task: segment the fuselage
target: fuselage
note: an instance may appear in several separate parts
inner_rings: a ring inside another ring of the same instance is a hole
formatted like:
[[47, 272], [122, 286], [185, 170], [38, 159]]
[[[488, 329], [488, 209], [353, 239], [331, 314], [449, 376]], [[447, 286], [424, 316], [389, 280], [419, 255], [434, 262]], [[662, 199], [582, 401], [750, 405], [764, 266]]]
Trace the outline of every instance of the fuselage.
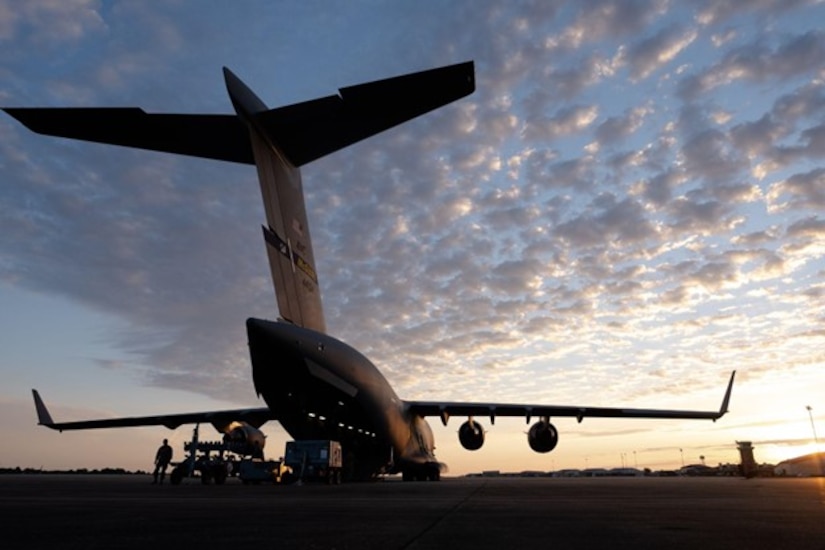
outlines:
[[248, 126], [267, 219], [264, 232], [280, 314], [289, 320], [275, 322], [253, 319], [246, 321], [255, 388], [290, 435], [297, 439], [333, 439], [342, 442], [347, 477], [367, 478], [379, 473], [412, 469], [417, 464], [435, 465], [432, 431], [424, 419], [411, 413], [376, 367], [357, 350], [326, 334], [299, 169], [290, 161], [256, 116], [268, 109], [256, 95], [230, 72], [226, 71], [228, 92], [238, 115]]
[[290, 435], [297, 439], [332, 439], [341, 441], [344, 451], [345, 466], [352, 477], [365, 478], [383, 472], [398, 471], [414, 464], [435, 464], [432, 430], [424, 419], [410, 412], [378, 369], [364, 355], [341, 341], [326, 334], [285, 322], [275, 322], [249, 318], [247, 328], [255, 388]]

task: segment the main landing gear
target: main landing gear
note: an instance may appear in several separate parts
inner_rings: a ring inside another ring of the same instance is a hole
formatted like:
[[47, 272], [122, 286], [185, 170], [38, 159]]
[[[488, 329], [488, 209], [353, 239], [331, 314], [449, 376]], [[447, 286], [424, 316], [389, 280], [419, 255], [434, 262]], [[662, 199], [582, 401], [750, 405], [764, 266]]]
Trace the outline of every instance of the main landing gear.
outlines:
[[438, 463], [427, 463], [425, 464], [415, 465], [411, 465], [402, 470], [402, 480], [406, 482], [409, 481], [440, 481], [440, 468]]

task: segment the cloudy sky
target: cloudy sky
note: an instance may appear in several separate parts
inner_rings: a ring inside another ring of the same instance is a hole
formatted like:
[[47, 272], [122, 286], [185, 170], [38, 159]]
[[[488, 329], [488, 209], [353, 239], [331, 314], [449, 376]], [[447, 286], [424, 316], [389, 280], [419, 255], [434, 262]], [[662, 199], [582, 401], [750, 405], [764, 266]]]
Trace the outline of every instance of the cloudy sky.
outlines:
[[[436, 419], [437, 454], [456, 473], [486, 469], [509, 470], [631, 465], [665, 468], [705, 459], [710, 463], [736, 461], [735, 440], [754, 440], [758, 460], [775, 461], [813, 450], [808, 404], [825, 438], [825, 62], [824, 6], [818, 1], [666, 1], [384, 2], [28, 1], [0, 0], [0, 106], [137, 106], [151, 112], [231, 113], [220, 70], [227, 65], [273, 107], [330, 95], [339, 87], [474, 59], [478, 91], [448, 107], [306, 166], [303, 175], [329, 332], [370, 356], [403, 398], [716, 409], [731, 370], [739, 371], [729, 415], [717, 423], [559, 419], [560, 445], [551, 455], [536, 455], [527, 447], [523, 420], [499, 418], [481, 452], [465, 452], [457, 443], [458, 418], [444, 429]], [[0, 466], [148, 468], [160, 438], [169, 437], [180, 454], [190, 429], [147, 428], [58, 434], [36, 426], [29, 389], [38, 387], [58, 419], [166, 413], [261, 405], [253, 393], [243, 320], [277, 317], [260, 228], [264, 216], [253, 167], [35, 136], [3, 113], [0, 125], [0, 440]], [[287, 436], [277, 424], [267, 425], [273, 455]]]

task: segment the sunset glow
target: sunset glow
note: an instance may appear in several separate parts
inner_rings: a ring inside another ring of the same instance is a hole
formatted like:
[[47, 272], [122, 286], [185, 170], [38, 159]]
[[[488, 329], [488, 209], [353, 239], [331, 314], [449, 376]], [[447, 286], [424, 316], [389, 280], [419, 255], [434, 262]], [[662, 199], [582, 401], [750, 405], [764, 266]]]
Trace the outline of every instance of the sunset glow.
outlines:
[[[825, 440], [825, 39], [821, 1], [673, 2], [665, 0], [561, 2], [245, 2], [237, 6], [211, 2], [137, 3], [124, 1], [0, 2], [0, 106], [135, 106], [150, 112], [230, 113], [220, 67], [230, 67], [273, 107], [330, 95], [343, 86], [474, 59], [477, 91], [466, 99], [302, 168], [328, 332], [360, 350], [380, 368], [401, 398], [715, 410], [732, 370], [738, 371], [729, 414], [717, 422], [557, 418], [560, 446], [546, 456], [528, 448], [523, 419], [478, 419], [489, 433], [481, 451], [464, 451], [457, 442], [458, 417], [445, 426], [432, 420], [439, 457], [453, 473], [623, 466], [669, 470], [685, 464], [738, 462], [736, 441], [753, 441], [758, 462], [775, 462], [815, 451], [811, 420]], [[137, 429], [58, 434], [36, 426], [30, 390], [37, 387], [59, 420], [264, 406], [252, 389], [244, 319], [278, 317], [259, 227], [264, 218], [253, 167], [41, 137], [4, 114], [0, 118], [0, 369], [0, 467], [90, 468], [108, 466], [148, 469], [159, 441], [168, 437], [179, 458], [192, 429]], [[288, 435], [272, 423], [267, 451], [277, 458]]]

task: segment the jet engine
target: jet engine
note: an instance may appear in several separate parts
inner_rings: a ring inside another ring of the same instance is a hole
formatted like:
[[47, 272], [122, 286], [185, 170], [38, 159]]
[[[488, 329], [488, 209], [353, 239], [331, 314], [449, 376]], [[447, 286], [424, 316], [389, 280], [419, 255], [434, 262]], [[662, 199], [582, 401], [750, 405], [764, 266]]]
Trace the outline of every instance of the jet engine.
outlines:
[[554, 425], [545, 419], [537, 422], [531, 426], [528, 432], [528, 441], [530, 446], [533, 451], [541, 453], [547, 453], [553, 450], [558, 443], [558, 433]]
[[263, 457], [263, 449], [265, 445], [265, 436], [262, 431], [245, 422], [235, 421], [225, 428], [224, 443], [228, 446], [228, 450], [237, 454], [259, 458]]
[[481, 448], [484, 442], [485, 434], [482, 426], [473, 420], [471, 419], [462, 424], [459, 429], [459, 441], [464, 448], [468, 450], [477, 450]]

